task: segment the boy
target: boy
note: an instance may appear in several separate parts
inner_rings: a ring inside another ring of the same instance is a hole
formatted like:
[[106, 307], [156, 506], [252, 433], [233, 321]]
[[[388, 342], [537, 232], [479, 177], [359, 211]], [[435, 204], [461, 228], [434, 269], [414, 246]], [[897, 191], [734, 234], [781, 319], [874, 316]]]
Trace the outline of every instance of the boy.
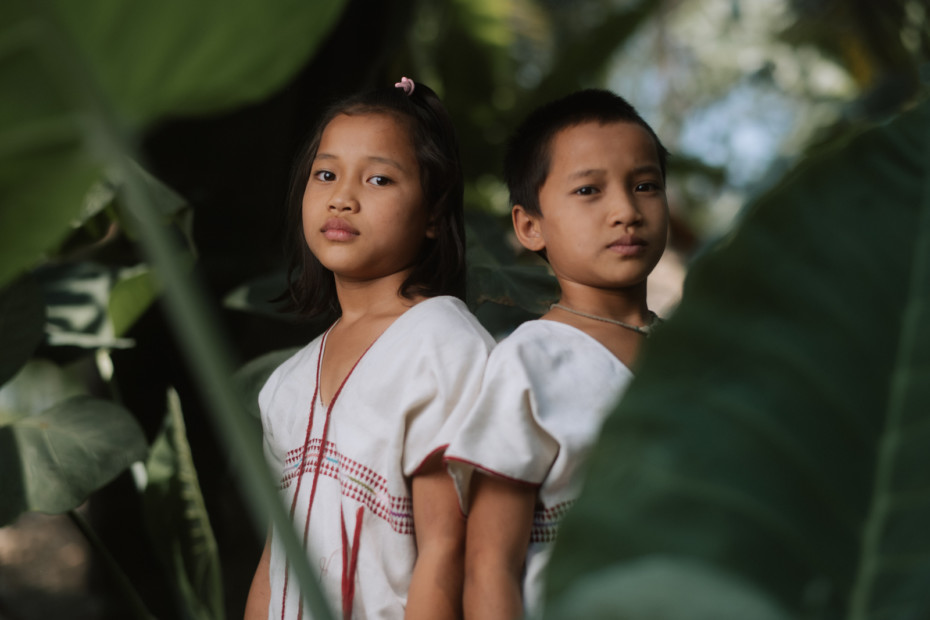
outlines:
[[510, 619], [538, 611], [542, 596], [542, 571], [551, 551], [559, 520], [580, 493], [582, 465], [605, 417], [632, 378], [631, 367], [642, 341], [657, 320], [646, 304], [646, 280], [665, 249], [668, 225], [665, 179], [667, 152], [649, 126], [625, 100], [605, 90], [582, 90], [534, 111], [513, 135], [504, 164], [511, 197], [513, 226], [521, 245], [546, 257], [561, 287], [560, 301], [538, 320], [525, 322], [494, 349], [488, 362], [480, 397], [446, 453], [446, 461], [468, 516], [464, 600], [466, 617]]

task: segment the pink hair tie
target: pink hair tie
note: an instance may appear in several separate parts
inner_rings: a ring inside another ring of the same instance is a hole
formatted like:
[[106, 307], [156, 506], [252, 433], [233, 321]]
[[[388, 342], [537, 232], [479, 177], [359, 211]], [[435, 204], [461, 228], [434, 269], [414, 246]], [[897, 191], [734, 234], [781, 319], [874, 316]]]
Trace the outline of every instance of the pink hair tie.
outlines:
[[395, 83], [395, 87], [403, 89], [403, 90], [408, 97], [414, 92], [415, 86], [414, 81], [406, 77], [402, 77], [400, 82]]

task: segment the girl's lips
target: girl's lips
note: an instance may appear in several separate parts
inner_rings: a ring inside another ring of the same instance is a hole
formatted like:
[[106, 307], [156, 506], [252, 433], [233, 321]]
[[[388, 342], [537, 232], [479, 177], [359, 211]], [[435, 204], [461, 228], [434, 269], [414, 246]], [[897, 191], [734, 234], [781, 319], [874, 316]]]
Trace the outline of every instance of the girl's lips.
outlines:
[[331, 218], [322, 226], [321, 231], [326, 239], [334, 241], [345, 241], [354, 238], [360, 232], [344, 220], [339, 218]]

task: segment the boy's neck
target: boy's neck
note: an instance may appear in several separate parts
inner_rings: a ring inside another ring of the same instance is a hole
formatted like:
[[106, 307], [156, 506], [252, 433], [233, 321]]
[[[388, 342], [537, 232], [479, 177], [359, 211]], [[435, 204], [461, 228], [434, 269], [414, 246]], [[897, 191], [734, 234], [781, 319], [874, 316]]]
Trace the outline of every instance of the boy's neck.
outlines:
[[649, 321], [650, 315], [647, 304], [647, 291], [645, 282], [632, 287], [620, 289], [603, 289], [570, 282], [560, 282], [561, 288], [561, 294], [559, 304], [573, 310], [634, 325], [644, 325]]
[[579, 284], [562, 282], [562, 293], [559, 300], [560, 307], [554, 307], [541, 318], [563, 323], [582, 331], [598, 341], [629, 367], [635, 359], [644, 336], [628, 326], [648, 326], [652, 318], [646, 302], [646, 284], [624, 289], [600, 289]]

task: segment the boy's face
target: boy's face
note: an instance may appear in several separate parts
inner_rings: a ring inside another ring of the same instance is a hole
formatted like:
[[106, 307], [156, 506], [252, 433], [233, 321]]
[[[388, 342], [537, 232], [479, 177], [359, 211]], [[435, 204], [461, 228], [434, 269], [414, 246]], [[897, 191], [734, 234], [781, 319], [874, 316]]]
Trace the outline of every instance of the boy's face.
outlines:
[[519, 205], [514, 208], [514, 221], [521, 243], [535, 252], [543, 249], [560, 283], [572, 282], [591, 287], [610, 289], [627, 288], [643, 284], [665, 250], [668, 227], [668, 205], [656, 145], [649, 133], [637, 124], [625, 122], [603, 124], [590, 122], [564, 129], [555, 135], [550, 146], [550, 171], [538, 195], [542, 217], [527, 215], [518, 216]]

